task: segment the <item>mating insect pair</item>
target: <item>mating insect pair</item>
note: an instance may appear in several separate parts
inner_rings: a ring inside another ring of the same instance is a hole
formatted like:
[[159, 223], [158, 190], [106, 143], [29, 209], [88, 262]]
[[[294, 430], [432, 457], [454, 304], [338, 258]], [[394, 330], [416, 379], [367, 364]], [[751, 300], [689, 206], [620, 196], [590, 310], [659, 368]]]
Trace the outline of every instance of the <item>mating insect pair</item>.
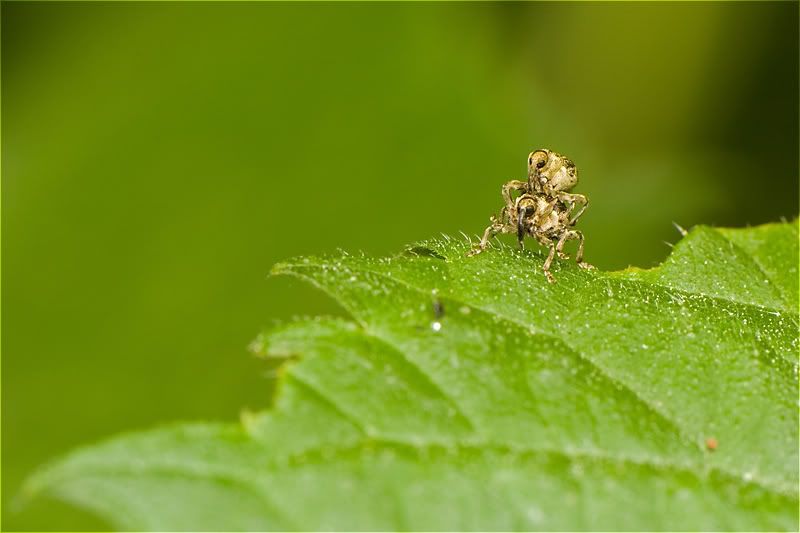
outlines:
[[[530, 153], [528, 159], [528, 181], [511, 180], [502, 186], [502, 194], [505, 204], [498, 217], [492, 216], [479, 244], [467, 253], [468, 257], [486, 250], [489, 240], [497, 234], [516, 233], [521, 249], [525, 235], [532, 237], [540, 244], [551, 249], [543, 265], [544, 274], [550, 283], [556, 282], [549, 269], [556, 253], [563, 260], [569, 257], [563, 251], [563, 246], [568, 240], [577, 239], [579, 243], [575, 259], [580, 267], [589, 269], [594, 267], [583, 261], [584, 237], [582, 233], [572, 228], [588, 206], [588, 199], [583, 195], [568, 192], [578, 183], [577, 169], [570, 159], [549, 150], [541, 149]], [[520, 192], [518, 196], [512, 197], [513, 191]], [[579, 209], [572, 215], [573, 210], [579, 205]]]

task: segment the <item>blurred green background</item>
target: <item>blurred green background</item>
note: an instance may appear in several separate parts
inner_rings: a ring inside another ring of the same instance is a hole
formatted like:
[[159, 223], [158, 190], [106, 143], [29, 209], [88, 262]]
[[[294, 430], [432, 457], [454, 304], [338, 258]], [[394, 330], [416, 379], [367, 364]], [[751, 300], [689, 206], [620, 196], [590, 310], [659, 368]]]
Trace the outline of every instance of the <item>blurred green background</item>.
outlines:
[[38, 465], [74, 447], [114, 434], [180, 419], [235, 419], [242, 408], [258, 409], [270, 404], [271, 376], [245, 349], [262, 326], [299, 314], [341, 313], [333, 301], [296, 281], [266, 278], [272, 263], [291, 256], [344, 249], [379, 254], [395, 253], [408, 243], [443, 233], [480, 233], [500, 204], [499, 187], [507, 179], [524, 177], [526, 156], [533, 147], [549, 147], [572, 157], [582, 173], [579, 188], [593, 202], [580, 224], [587, 235], [587, 259], [599, 267], [652, 266], [665, 257], [678, 235], [670, 222], [745, 226], [798, 214], [798, 3], [629, 4], [440, 4], [2, 3], [2, 308], [2, 529], [59, 529], [104, 527], [100, 521], [55, 502], [38, 501], [18, 512], [12, 504], [23, 478]]

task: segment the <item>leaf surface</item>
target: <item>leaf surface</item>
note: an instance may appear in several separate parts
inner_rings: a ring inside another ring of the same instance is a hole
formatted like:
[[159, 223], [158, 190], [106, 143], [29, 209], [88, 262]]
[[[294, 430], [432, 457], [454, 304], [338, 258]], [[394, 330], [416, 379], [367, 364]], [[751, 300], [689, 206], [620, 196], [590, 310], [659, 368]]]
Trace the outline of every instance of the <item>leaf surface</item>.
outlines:
[[91, 508], [124, 529], [477, 530], [798, 530], [798, 226], [797, 222], [737, 230], [695, 227], [660, 268], [606, 273], [582, 270], [566, 260], [554, 265], [557, 284], [548, 284], [541, 273], [542, 253], [497, 247], [467, 259], [468, 242], [446, 239], [423, 242], [390, 259], [343, 255], [290, 261], [276, 266], [274, 272], [306, 279], [338, 300], [353, 320], [322, 318], [299, 320], [264, 332], [252, 345], [258, 356], [285, 360], [274, 407], [267, 412], [244, 415], [240, 425], [179, 425], [122, 437], [78, 451], [36, 474], [27, 485], [28, 494], [45, 493]]

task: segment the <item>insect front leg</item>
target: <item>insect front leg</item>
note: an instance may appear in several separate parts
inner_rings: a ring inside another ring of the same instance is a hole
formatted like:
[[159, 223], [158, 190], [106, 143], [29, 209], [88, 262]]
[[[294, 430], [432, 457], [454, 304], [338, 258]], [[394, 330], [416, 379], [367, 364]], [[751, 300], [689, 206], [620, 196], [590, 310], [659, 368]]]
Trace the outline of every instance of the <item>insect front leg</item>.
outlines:
[[513, 211], [515, 206], [515, 200], [511, 196], [511, 190], [526, 192], [528, 187], [527, 183], [522, 181], [516, 180], [512, 180], [503, 185], [502, 190], [502, 195], [506, 205], [506, 207], [509, 211]]
[[491, 224], [486, 228], [479, 244], [466, 253], [468, 257], [476, 255], [485, 250], [488, 245], [489, 240], [498, 233], [508, 233], [509, 225], [496, 220], [494, 216], [491, 219]]
[[559, 193], [558, 196], [559, 200], [570, 205], [570, 212], [574, 208], [576, 204], [581, 204], [581, 206], [577, 213], [572, 216], [569, 222], [570, 225], [574, 225], [578, 219], [584, 212], [588, 206], [588, 201], [587, 197], [581, 194], [565, 193]]

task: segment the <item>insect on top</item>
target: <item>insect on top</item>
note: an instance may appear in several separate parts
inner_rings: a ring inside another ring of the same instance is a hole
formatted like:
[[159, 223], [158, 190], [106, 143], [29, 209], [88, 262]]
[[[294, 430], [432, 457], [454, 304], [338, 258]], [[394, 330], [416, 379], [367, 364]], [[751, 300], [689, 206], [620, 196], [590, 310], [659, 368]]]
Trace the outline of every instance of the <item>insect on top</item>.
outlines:
[[479, 244], [467, 253], [469, 257], [485, 251], [490, 239], [497, 234], [516, 233], [519, 244], [522, 249], [525, 236], [530, 236], [540, 244], [551, 249], [542, 267], [548, 281], [552, 283], [556, 281], [549, 270], [555, 255], [565, 260], [569, 256], [562, 251], [565, 242], [576, 238], [579, 242], [576, 260], [581, 268], [592, 269], [591, 265], [583, 261], [584, 239], [582, 232], [572, 229], [588, 205], [588, 199], [583, 195], [568, 192], [578, 183], [578, 172], [574, 163], [564, 156], [546, 149], [538, 149], [528, 155], [528, 175], [526, 181], [512, 180], [503, 185], [501, 192], [505, 204], [497, 217], [490, 217], [491, 224], [487, 227]]

